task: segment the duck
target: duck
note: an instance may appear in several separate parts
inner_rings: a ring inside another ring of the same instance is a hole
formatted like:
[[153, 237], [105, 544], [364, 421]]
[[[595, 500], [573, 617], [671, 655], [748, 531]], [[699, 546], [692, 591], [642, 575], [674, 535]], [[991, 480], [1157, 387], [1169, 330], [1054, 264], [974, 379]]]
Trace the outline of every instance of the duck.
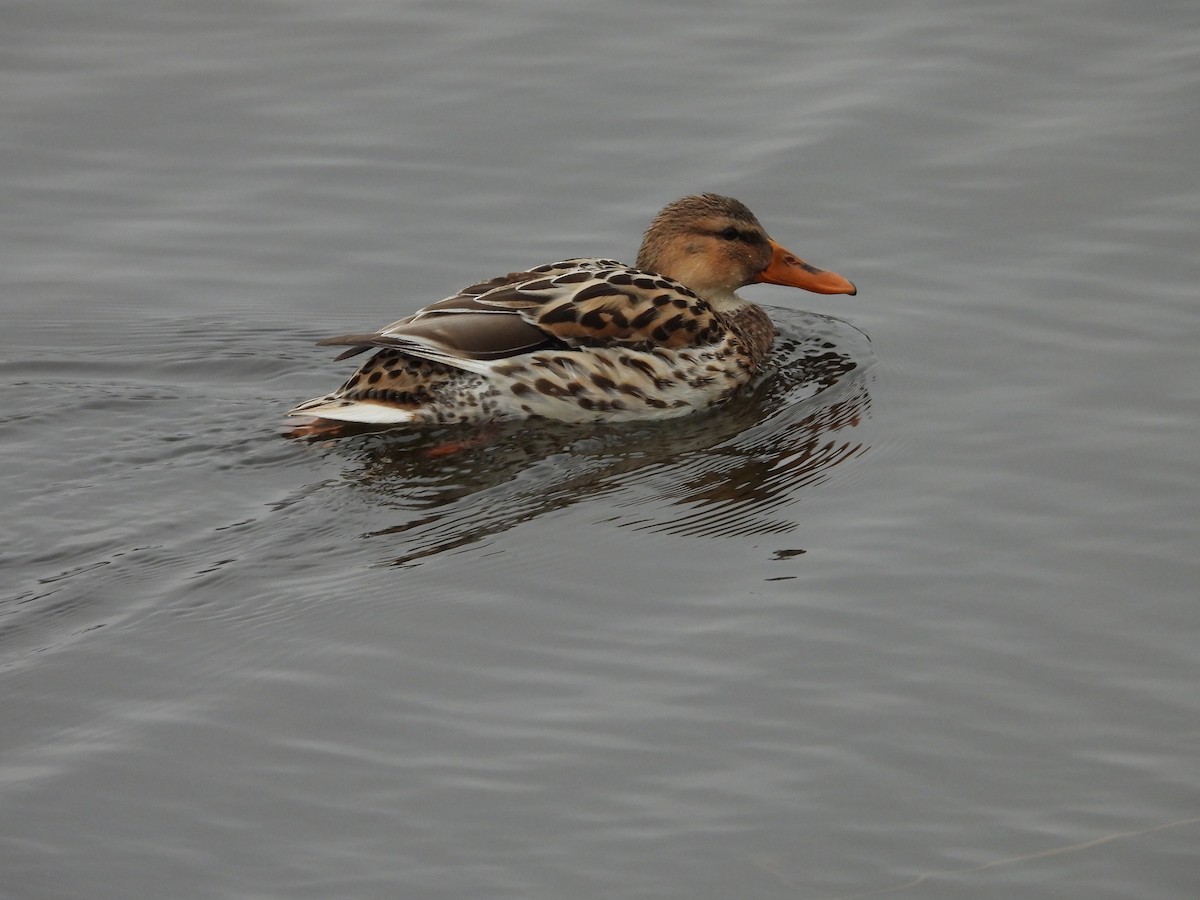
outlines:
[[736, 292], [756, 282], [788, 286], [821, 294], [857, 294], [855, 284], [839, 274], [812, 266], [771, 238], [746, 204], [727, 196], [705, 192], [670, 202], [650, 221], [633, 267], [610, 259], [574, 258], [513, 272], [473, 284], [379, 330], [325, 338], [318, 345], [349, 347], [336, 360], [375, 351], [336, 391], [296, 405], [288, 414], [338, 422], [414, 426], [536, 418], [578, 423], [673, 418], [726, 402], [763, 370], [777, 332], [765, 310]]

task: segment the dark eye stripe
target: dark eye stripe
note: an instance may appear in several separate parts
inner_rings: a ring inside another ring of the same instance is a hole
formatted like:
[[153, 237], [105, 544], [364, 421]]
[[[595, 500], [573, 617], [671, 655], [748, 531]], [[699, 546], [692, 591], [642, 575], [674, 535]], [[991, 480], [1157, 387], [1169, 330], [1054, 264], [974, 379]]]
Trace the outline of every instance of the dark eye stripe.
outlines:
[[713, 235], [728, 241], [739, 241], [749, 245], [761, 245], [766, 241], [760, 232], [753, 230], [742, 231], [733, 226], [728, 226], [720, 231], [712, 232]]

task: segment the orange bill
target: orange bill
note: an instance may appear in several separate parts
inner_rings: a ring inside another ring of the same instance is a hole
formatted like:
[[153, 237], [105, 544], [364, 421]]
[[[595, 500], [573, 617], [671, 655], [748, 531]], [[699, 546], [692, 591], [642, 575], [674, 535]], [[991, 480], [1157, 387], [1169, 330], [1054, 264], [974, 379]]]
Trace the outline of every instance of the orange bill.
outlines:
[[844, 294], [853, 295], [857, 293], [855, 285], [844, 277], [834, 272], [820, 269], [807, 263], [774, 241], [769, 239], [773, 252], [772, 261], [758, 277], [757, 281], [799, 288], [813, 292], [824, 294]]

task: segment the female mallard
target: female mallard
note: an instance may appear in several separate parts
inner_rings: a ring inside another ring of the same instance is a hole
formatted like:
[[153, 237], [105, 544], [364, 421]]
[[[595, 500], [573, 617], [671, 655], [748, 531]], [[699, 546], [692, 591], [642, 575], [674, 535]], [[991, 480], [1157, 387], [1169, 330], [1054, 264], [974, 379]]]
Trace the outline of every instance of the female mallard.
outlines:
[[569, 259], [481, 282], [377, 331], [323, 339], [319, 344], [350, 346], [338, 359], [381, 347], [338, 391], [300, 404], [288, 413], [350, 422], [428, 424], [536, 416], [573, 422], [674, 417], [726, 400], [758, 372], [772, 345], [774, 329], [765, 311], [735, 293], [742, 286], [763, 281], [828, 294], [856, 294], [856, 287], [841, 275], [812, 267], [770, 239], [752, 212], [738, 200], [710, 193], [682, 198], [664, 207], [646, 230], [635, 268], [605, 259]]

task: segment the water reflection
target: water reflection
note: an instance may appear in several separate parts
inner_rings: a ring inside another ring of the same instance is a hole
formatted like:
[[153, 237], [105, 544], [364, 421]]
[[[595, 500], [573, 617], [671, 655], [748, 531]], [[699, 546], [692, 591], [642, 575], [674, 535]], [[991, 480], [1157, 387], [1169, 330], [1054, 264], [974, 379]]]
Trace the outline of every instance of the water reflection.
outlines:
[[429, 556], [466, 546], [583, 499], [612, 494], [605, 513], [616, 526], [652, 531], [710, 536], [782, 533], [795, 527], [787, 510], [801, 488], [827, 479], [834, 467], [863, 454], [868, 447], [859, 427], [870, 411], [869, 369], [873, 359], [869, 339], [848, 323], [828, 316], [772, 309], [780, 333], [769, 372], [749, 390], [719, 410], [666, 422], [579, 426], [538, 421], [507, 424], [485, 433], [470, 427], [360, 434], [335, 445], [354, 462], [343, 475], [394, 511], [398, 521], [364, 536], [388, 542], [388, 565], [412, 565]]
[[[855, 430], [869, 411], [870, 397], [865, 378], [850, 380], [841, 395], [817, 406], [810, 402], [787, 407], [727, 442], [695, 457], [694, 470], [677, 491], [667, 494], [687, 511], [674, 519], [662, 519], [667, 510], [658, 510], [660, 522], [637, 526], [652, 530], [711, 536], [726, 536], [788, 532], [795, 526], [790, 516], [772, 517], [771, 511], [790, 504], [799, 488], [826, 480], [834, 467], [865, 452], [868, 446]], [[846, 374], [851, 374], [855, 367], [851, 365]]]

